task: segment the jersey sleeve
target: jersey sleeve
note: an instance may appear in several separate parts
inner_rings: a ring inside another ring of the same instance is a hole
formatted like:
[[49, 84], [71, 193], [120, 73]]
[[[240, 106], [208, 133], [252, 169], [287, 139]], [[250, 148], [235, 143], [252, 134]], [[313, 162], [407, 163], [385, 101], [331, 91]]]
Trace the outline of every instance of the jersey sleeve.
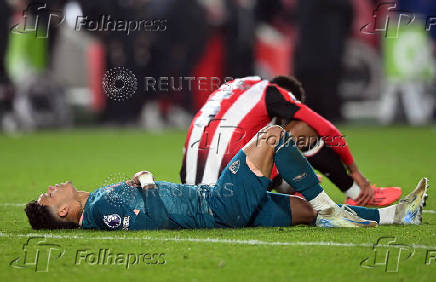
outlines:
[[278, 118], [286, 120], [294, 119], [295, 114], [300, 108], [301, 103], [294, 98], [289, 92], [285, 91], [280, 91], [277, 87], [273, 85], [269, 85], [266, 90], [265, 97], [266, 108], [270, 118]]
[[289, 121], [295, 119], [303, 121], [313, 128], [323, 140], [326, 146], [331, 147], [340, 157], [344, 164], [349, 165], [354, 162], [353, 157], [344, 137], [338, 129], [334, 125], [317, 113], [312, 110], [308, 107], [295, 99], [292, 94], [284, 90], [273, 85], [267, 86], [265, 97], [265, 101], [268, 113], [271, 118], [278, 118]]

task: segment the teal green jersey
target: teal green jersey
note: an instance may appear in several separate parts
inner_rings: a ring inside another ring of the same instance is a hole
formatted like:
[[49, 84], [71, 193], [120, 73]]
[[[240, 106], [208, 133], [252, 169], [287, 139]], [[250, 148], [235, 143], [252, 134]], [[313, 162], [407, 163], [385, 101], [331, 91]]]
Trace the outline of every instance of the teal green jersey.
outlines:
[[123, 182], [100, 188], [90, 194], [85, 206], [83, 214], [82, 228], [89, 229], [118, 230], [140, 230], [192, 228], [210, 228], [214, 227], [215, 221], [207, 200], [210, 190], [210, 186], [198, 186], [178, 184], [158, 181], [155, 188], [146, 189], [130, 186]]

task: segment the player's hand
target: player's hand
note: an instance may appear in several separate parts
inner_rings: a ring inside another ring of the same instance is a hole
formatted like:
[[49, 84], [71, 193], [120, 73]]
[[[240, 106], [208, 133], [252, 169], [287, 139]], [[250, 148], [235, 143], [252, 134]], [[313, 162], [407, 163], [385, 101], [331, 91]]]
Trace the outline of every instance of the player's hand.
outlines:
[[152, 176], [151, 172], [147, 171], [139, 171], [141, 172], [137, 172], [132, 179], [126, 182], [128, 185], [133, 184], [132, 186], [142, 187], [144, 189], [153, 188], [156, 186], [153, 180], [153, 176]]
[[138, 178], [134, 176], [132, 179], [125, 182], [128, 185], [134, 187], [139, 187], [140, 185], [139, 179]]
[[138, 172], [133, 176], [131, 180], [126, 181], [126, 185], [127, 184], [131, 186], [141, 186], [141, 183], [139, 179], [140, 176], [151, 172], [145, 171], [141, 171], [139, 172]]
[[356, 200], [358, 204], [364, 206], [368, 204], [373, 198], [374, 194], [374, 190], [371, 188], [370, 183], [358, 170], [353, 172], [352, 171], [351, 175], [353, 179], [360, 188], [360, 193], [357, 199]]

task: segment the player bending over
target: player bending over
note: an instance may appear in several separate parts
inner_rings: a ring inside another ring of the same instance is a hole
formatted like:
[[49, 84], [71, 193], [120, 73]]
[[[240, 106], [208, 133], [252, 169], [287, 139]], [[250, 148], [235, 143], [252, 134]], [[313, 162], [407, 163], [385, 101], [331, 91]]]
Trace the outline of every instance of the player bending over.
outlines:
[[[328, 177], [347, 197], [347, 204], [356, 205], [387, 206], [398, 200], [401, 195], [401, 189], [397, 187], [379, 188], [371, 185], [360, 171], [342, 134], [334, 125], [312, 110], [304, 104], [305, 96], [304, 90], [299, 82], [295, 78], [279, 76], [270, 81], [255, 77], [240, 78], [224, 84], [211, 95], [206, 103], [194, 117], [186, 137], [184, 158], [180, 174], [182, 183], [193, 184], [215, 184], [221, 172], [229, 162], [238, 152], [259, 130], [269, 124], [276, 124], [284, 126], [286, 130], [291, 132], [298, 146], [313, 167]], [[273, 186], [280, 192], [289, 193], [289, 185], [276, 186], [282, 182], [275, 169], [273, 169]]]
[[[75, 228], [113, 230], [175, 229], [213, 228], [218, 227], [236, 228], [252, 226], [288, 226], [302, 224], [324, 227], [350, 227], [373, 226], [379, 224], [420, 224], [422, 207], [425, 203], [427, 187], [427, 179], [423, 179], [412, 193], [398, 204], [383, 209], [372, 209], [360, 207], [337, 206], [323, 190], [314, 171], [295, 145], [293, 139], [280, 126], [270, 126], [259, 132], [229, 163], [214, 186], [201, 185], [201, 186], [178, 184], [153, 180], [150, 172], [138, 172], [132, 180], [100, 188], [91, 193], [76, 190], [70, 181], [50, 188], [48, 192], [41, 194], [38, 200], [28, 203], [25, 210], [31, 225], [34, 229], [48, 229]], [[274, 162], [282, 177], [307, 199], [311, 205], [304, 199], [288, 195], [267, 192]]]

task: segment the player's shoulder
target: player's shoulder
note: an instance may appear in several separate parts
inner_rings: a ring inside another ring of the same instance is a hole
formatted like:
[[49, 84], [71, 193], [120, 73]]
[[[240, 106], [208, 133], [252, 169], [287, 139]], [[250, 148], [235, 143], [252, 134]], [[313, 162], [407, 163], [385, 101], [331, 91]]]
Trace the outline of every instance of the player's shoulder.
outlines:
[[94, 210], [98, 209], [102, 209], [108, 206], [115, 207], [119, 207], [123, 205], [126, 199], [132, 199], [136, 197], [137, 191], [137, 187], [131, 186], [124, 182], [119, 182], [98, 188], [93, 192], [90, 195], [87, 201], [87, 205], [89, 205], [89, 208]]
[[98, 188], [90, 194], [84, 208], [83, 215], [82, 228], [89, 229], [114, 229], [120, 226], [121, 220], [124, 213], [125, 205], [129, 198], [134, 198], [134, 194], [128, 195], [129, 192], [124, 190], [128, 185], [124, 183], [121, 182]]

